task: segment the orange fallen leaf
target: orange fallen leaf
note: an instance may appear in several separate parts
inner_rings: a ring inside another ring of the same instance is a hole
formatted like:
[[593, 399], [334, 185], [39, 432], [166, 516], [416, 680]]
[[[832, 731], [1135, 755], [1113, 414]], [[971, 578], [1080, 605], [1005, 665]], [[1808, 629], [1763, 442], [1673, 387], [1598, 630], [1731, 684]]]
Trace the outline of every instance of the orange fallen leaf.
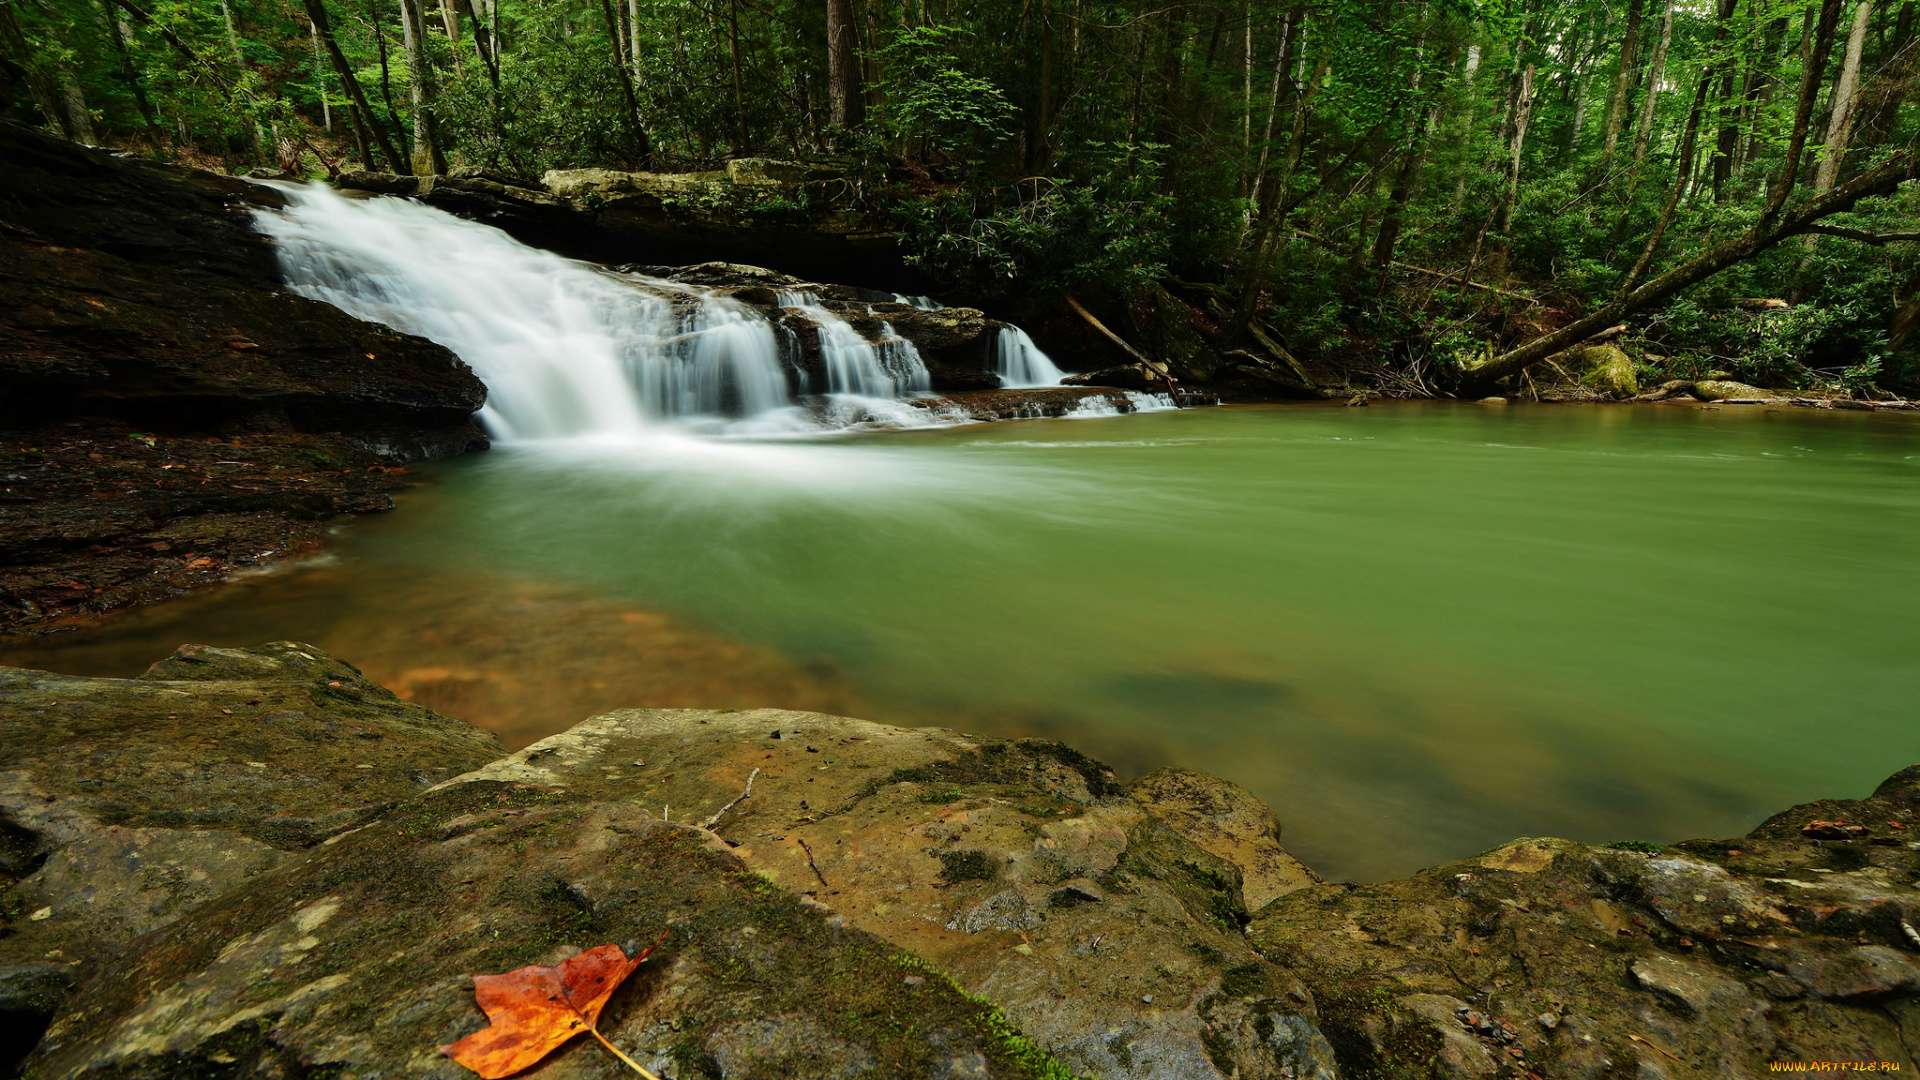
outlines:
[[488, 1080], [496, 1080], [526, 1069], [580, 1033], [588, 1032], [640, 1075], [659, 1080], [605, 1039], [597, 1030], [597, 1019], [613, 993], [666, 937], [665, 933], [655, 943], [630, 959], [618, 945], [607, 944], [579, 953], [555, 966], [529, 966], [499, 975], [474, 976], [476, 1002], [490, 1019], [491, 1025], [438, 1050]]

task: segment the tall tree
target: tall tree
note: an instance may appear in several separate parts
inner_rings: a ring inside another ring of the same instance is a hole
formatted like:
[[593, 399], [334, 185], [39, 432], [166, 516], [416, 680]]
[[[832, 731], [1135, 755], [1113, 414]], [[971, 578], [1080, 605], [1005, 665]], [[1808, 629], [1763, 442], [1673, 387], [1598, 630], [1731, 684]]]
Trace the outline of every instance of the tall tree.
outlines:
[[827, 31], [829, 123], [837, 128], [857, 125], [864, 120], [864, 102], [859, 57], [857, 53], [853, 0], [827, 0]]

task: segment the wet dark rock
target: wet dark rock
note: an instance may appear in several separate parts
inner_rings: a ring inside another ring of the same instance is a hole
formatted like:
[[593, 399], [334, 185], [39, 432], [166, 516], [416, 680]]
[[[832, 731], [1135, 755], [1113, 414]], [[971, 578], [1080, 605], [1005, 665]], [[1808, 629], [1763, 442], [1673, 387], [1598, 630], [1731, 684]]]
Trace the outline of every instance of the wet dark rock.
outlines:
[[870, 281], [909, 285], [918, 280], [902, 261], [901, 235], [892, 223], [859, 211], [849, 203], [850, 188], [834, 166], [742, 158], [723, 170], [678, 174], [640, 173], [598, 169], [554, 170], [536, 179], [491, 175], [479, 170], [457, 170], [450, 176], [406, 177], [374, 172], [344, 172], [336, 183], [344, 190], [413, 197], [452, 213], [498, 227], [524, 242], [601, 262], [685, 262], [713, 258], [772, 266], [817, 279]]
[[[273, 248], [250, 224], [250, 210], [284, 204], [278, 190], [245, 180], [113, 156], [9, 124], [0, 128], [0, 385], [0, 634], [48, 630], [66, 616], [92, 617], [181, 592], [213, 575], [184, 573], [185, 559], [155, 575], [145, 552], [184, 545], [228, 568], [304, 550], [319, 540], [315, 523], [336, 515], [385, 509], [391, 484], [341, 478], [341, 471], [459, 453], [486, 446], [471, 414], [484, 402], [485, 387], [449, 350], [281, 290]], [[155, 436], [177, 446], [219, 436], [221, 448], [186, 446], [172, 462], [129, 450], [129, 440]], [[202, 459], [223, 474], [237, 466], [275, 471], [252, 484], [208, 483]], [[191, 483], [156, 471], [164, 464], [194, 466]]]

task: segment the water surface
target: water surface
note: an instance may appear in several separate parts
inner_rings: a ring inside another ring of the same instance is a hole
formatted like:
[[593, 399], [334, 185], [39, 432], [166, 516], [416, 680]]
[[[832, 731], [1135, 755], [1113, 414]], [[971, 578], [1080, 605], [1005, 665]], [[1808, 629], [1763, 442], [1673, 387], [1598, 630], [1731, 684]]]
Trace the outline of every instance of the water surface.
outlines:
[[1792, 410], [1403, 404], [1367, 408], [1249, 407], [783, 442], [647, 437], [522, 444], [434, 467], [397, 512], [344, 529], [336, 556], [0, 659], [78, 673], [131, 674], [185, 640], [238, 646], [281, 637], [314, 641], [432, 706], [495, 728], [517, 745], [615, 705], [790, 706], [848, 711], [877, 721], [1061, 738], [1133, 775], [1168, 764], [1207, 770], [1243, 783], [1277, 808], [1291, 849], [1333, 878], [1377, 879], [1479, 851], [1521, 834], [1601, 841], [1735, 834], [1796, 800], [1858, 794], [1919, 756], [1920, 428], [1911, 416]]

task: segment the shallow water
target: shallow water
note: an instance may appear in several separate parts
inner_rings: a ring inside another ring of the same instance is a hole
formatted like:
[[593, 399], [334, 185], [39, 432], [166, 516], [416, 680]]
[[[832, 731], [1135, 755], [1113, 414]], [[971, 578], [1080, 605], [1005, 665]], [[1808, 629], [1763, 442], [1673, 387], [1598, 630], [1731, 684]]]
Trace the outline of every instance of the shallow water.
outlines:
[[1912, 416], [1791, 410], [1397, 404], [1367, 408], [1231, 408], [787, 442], [705, 441], [683, 436], [518, 445], [435, 467], [396, 513], [352, 525], [331, 560], [132, 617], [86, 635], [0, 654], [0, 661], [89, 674], [131, 674], [185, 640], [234, 646], [287, 637], [319, 643], [426, 703], [495, 728], [517, 745], [614, 705], [777, 705], [840, 710], [882, 721], [1060, 738], [1133, 774], [1168, 764], [1208, 770], [1245, 784], [1277, 808], [1289, 847], [1332, 878], [1378, 879], [1479, 851], [1517, 835], [1561, 835], [1597, 841], [1735, 834], [1796, 800], [1858, 794], [1919, 756], [1920, 426]]

